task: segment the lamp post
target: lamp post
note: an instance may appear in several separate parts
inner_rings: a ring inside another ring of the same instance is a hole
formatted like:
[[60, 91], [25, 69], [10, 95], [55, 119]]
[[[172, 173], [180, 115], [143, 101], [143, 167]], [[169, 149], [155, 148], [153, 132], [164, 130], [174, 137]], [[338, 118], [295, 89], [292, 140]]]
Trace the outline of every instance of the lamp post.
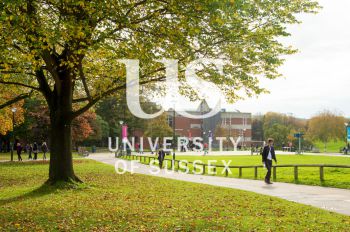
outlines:
[[122, 125], [123, 127], [124, 121], [122, 120], [120, 120], [119, 123], [121, 127], [121, 135], [120, 133], [121, 137], [120, 135], [121, 139], [120, 150], [122, 156], [123, 154], [123, 142], [124, 142], [123, 137], [123, 133], [122, 129], [123, 131]]
[[173, 151], [173, 162], [176, 162], [174, 161], [176, 156], [175, 153], [175, 140], [176, 138], [175, 133], [176, 127], [175, 129], [176, 123], [176, 118], [175, 120], [176, 114], [175, 108], [176, 104], [176, 100], [175, 99], [172, 101], [173, 105], [173, 126], [172, 124], [173, 128], [173, 144], [172, 142], [173, 147], [172, 145]]
[[14, 131], [15, 125], [15, 114], [17, 111], [17, 107], [16, 109], [15, 107], [11, 109], [12, 113], [12, 123], [13, 127], [12, 138], [13, 143], [11, 147], [11, 161], [13, 161], [13, 155], [15, 144], [15, 129]]
[[244, 128], [243, 131], [243, 146], [244, 150], [246, 146], [245, 140], [245, 136], [246, 128]]

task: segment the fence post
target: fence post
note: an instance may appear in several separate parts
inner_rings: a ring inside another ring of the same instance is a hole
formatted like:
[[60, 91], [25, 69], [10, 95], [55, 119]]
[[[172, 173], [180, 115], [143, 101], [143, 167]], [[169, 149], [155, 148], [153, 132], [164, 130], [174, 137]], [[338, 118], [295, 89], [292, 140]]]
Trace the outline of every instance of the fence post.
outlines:
[[297, 181], [298, 179], [298, 166], [294, 166], [294, 181]]
[[242, 167], [239, 167], [239, 178], [243, 177], [242, 176]]
[[277, 177], [277, 168], [275, 165], [273, 168], [273, 180], [276, 181]]
[[257, 179], [258, 175], [258, 167], [254, 167], [254, 178]]
[[320, 181], [324, 181], [324, 167], [322, 166], [320, 166]]

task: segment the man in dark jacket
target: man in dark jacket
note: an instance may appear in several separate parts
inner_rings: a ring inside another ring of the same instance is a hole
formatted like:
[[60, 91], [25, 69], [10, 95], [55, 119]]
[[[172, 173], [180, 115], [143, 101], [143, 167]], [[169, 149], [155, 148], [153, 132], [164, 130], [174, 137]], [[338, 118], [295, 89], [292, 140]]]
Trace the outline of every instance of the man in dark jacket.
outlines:
[[163, 162], [165, 158], [165, 151], [162, 149], [160, 149], [158, 153], [159, 168], [162, 169], [163, 165]]
[[265, 177], [265, 183], [269, 184], [273, 184], [270, 181], [271, 176], [272, 160], [273, 160], [277, 163], [275, 152], [273, 145], [274, 140], [270, 138], [268, 140], [268, 144], [264, 147], [262, 155], [262, 161], [265, 166], [267, 169], [267, 173]]

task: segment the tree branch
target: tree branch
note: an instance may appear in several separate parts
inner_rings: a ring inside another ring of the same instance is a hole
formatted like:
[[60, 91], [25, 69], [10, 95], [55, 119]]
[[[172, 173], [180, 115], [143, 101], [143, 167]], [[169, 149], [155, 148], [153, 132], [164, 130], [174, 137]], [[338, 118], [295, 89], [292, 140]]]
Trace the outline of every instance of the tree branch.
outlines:
[[49, 104], [51, 104], [52, 90], [51, 90], [49, 85], [47, 81], [43, 70], [41, 69], [40, 69], [36, 71], [36, 78], [39, 84], [39, 90], [44, 96], [48, 103]]
[[39, 91], [40, 91], [40, 89], [36, 87], [29, 85], [23, 84], [25, 83], [13, 82], [0, 80], [0, 84], [11, 85], [15, 85], [24, 87]]
[[80, 78], [82, 81], [86, 95], [88, 100], [91, 101], [92, 97], [91, 99], [91, 95], [86, 81], [86, 77], [85, 77], [82, 65], [82, 59], [79, 64], [78, 70], [79, 68], [79, 74]]
[[90, 100], [87, 98], [79, 98], [77, 99], [73, 99], [72, 102], [74, 103], [76, 103], [88, 101]]
[[31, 96], [32, 92], [31, 90], [31, 92], [19, 95], [13, 99], [10, 100], [0, 105], [0, 109], [2, 109], [15, 103], [19, 101], [27, 98]]

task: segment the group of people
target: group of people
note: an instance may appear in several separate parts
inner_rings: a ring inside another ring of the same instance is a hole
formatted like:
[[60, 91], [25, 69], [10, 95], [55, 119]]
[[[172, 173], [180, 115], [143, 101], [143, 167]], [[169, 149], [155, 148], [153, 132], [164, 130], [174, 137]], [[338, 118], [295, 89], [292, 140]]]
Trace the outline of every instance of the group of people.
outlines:
[[[14, 145], [13, 150], [17, 152], [18, 160], [18, 161], [22, 161], [22, 152], [27, 153], [28, 153], [28, 159], [31, 160], [37, 160], [37, 158], [39, 151], [39, 145], [35, 142], [32, 144], [30, 144], [30, 143], [24, 146], [23, 147], [19, 141], [16, 141]], [[41, 146], [41, 150], [43, 153], [43, 160], [46, 160], [46, 154], [48, 151], [48, 147], [46, 143], [47, 142], [43, 142]]]

